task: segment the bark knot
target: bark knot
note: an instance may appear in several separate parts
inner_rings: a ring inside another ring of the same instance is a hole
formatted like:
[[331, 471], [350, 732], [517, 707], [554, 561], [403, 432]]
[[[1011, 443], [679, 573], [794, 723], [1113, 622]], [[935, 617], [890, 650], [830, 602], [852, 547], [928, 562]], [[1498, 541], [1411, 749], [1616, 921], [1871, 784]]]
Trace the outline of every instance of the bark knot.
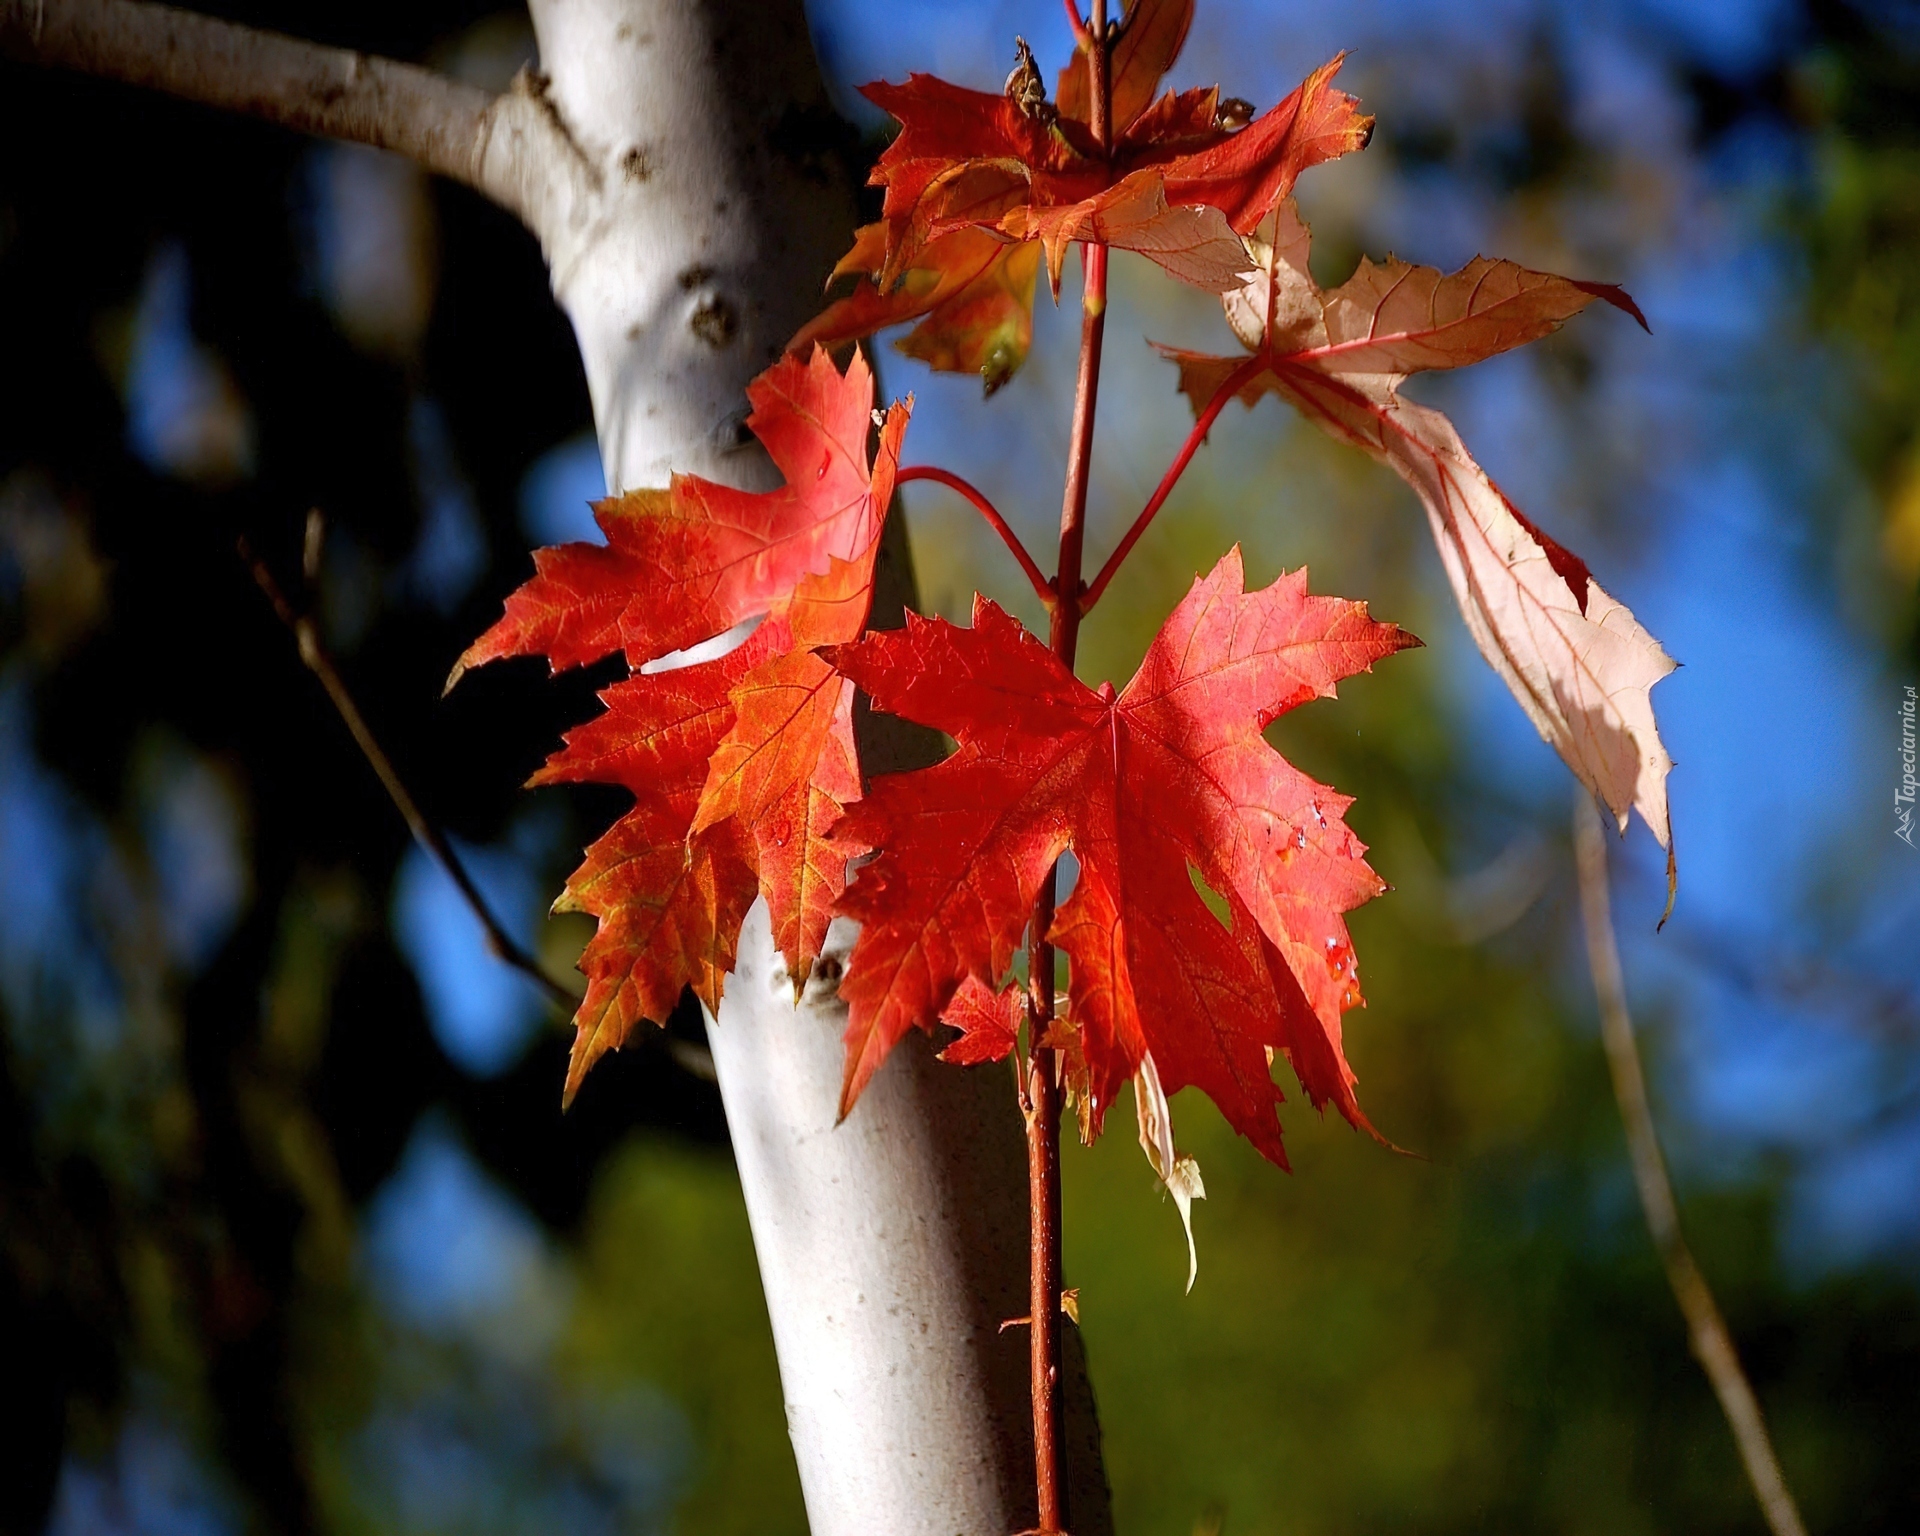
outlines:
[[738, 316], [732, 305], [723, 297], [713, 296], [708, 298], [696, 309], [689, 322], [691, 328], [698, 337], [716, 350], [725, 348], [730, 344], [738, 330]]

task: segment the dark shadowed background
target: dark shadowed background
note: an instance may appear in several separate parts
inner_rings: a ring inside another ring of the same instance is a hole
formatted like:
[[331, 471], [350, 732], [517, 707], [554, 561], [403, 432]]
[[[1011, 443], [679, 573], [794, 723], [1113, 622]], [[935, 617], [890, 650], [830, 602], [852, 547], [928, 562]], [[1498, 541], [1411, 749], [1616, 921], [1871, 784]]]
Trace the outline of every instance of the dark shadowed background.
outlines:
[[[399, 162], [93, 83], [0, 64], [0, 1436], [5, 1532], [783, 1532], [803, 1529], [763, 1306], [716, 1092], [657, 1046], [610, 1057], [561, 1115], [566, 1032], [417, 851], [233, 551], [245, 533], [295, 588], [307, 508], [331, 528], [313, 602], [365, 714], [519, 934], [563, 972], [586, 934], [545, 907], [617, 796], [518, 788], [597, 681], [513, 664], [439, 688], [540, 544], [585, 535], [601, 483], [578, 362], [530, 238], [502, 213]], [[1456, 265], [1481, 250], [1632, 288], [1654, 331], [1592, 313], [1543, 346], [1413, 390], [1448, 409], [1492, 473], [1686, 664], [1654, 694], [1672, 754], [1682, 896], [1659, 938], [1660, 858], [1638, 827], [1615, 865], [1626, 966], [1682, 1203], [1815, 1532], [1920, 1528], [1920, 855], [1894, 838], [1901, 697], [1920, 671], [1920, 9], [1907, 0], [1492, 0], [1304, 5], [1205, 0], [1175, 84], [1213, 83], [1266, 105], [1336, 49], [1380, 128], [1371, 149], [1302, 185], [1323, 282], [1366, 253]], [[1396, 891], [1355, 920], [1371, 1005], [1347, 1021], [1364, 1104], [1409, 1161], [1289, 1104], [1290, 1177], [1262, 1163], [1190, 1094], [1173, 1109], [1208, 1181], [1193, 1294], [1177, 1221], [1125, 1127], [1066, 1159], [1067, 1270], [1078, 1287], [1122, 1532], [1757, 1531], [1758, 1517], [1645, 1235], [1604, 1070], [1572, 897], [1567, 777], [1471, 649], [1411, 496], [1269, 403], [1230, 414], [1084, 636], [1082, 675], [1123, 678], [1186, 583], [1239, 539], [1257, 581], [1297, 565], [1429, 641], [1275, 732], [1301, 766], [1360, 798], [1350, 818]], [[997, 397], [889, 355], [883, 387], [919, 395], [907, 453], [975, 478], [1039, 547], [1057, 513], [1076, 318], [1042, 303], [1033, 363]], [[1090, 542], [1104, 553], [1187, 430], [1187, 409], [1141, 337], [1219, 347], [1218, 310], [1117, 258]], [[883, 127], [850, 86], [917, 68], [996, 87], [1023, 32], [1051, 71], [1067, 50], [1058, 6], [818, 0], [815, 39], [844, 106], [876, 152]], [[524, 17], [479, 3], [349, 3], [222, 6], [222, 14], [503, 84], [531, 49]], [[922, 484], [906, 497], [926, 607], [960, 616], [976, 586], [1019, 608], [1024, 586], [953, 496]]]

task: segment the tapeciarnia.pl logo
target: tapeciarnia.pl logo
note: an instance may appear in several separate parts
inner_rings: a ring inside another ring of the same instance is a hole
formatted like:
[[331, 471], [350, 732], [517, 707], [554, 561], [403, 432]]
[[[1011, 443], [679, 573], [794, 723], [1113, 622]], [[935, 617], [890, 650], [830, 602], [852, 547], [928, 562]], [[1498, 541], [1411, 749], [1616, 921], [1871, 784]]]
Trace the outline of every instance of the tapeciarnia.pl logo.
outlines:
[[1901, 767], [1900, 783], [1894, 797], [1896, 823], [1895, 835], [1911, 847], [1915, 847], [1914, 806], [1916, 795], [1916, 686], [1907, 684], [1900, 708], [1901, 742], [1899, 752]]

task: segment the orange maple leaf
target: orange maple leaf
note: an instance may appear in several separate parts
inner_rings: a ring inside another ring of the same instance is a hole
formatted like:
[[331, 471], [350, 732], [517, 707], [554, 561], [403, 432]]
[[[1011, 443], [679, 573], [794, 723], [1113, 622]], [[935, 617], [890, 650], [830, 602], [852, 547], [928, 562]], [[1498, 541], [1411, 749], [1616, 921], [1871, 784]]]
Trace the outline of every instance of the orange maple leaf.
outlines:
[[1033, 297], [1041, 249], [1036, 244], [1011, 243], [994, 232], [966, 226], [930, 242], [889, 291], [884, 291], [870, 278], [885, 262], [886, 224], [877, 222], [859, 230], [854, 247], [835, 268], [833, 278], [858, 278], [854, 291], [830, 305], [791, 340], [789, 350], [804, 351], [817, 344], [834, 348], [912, 319], [921, 322], [895, 345], [903, 354], [920, 359], [937, 371], [979, 373], [990, 396], [1019, 368], [1031, 346]]
[[639, 671], [601, 692], [606, 712], [574, 730], [532, 782], [613, 783], [634, 795], [633, 807], [589, 849], [557, 906], [595, 914], [601, 926], [580, 960], [589, 988], [577, 1014], [567, 1099], [602, 1053], [620, 1046], [643, 1019], [662, 1023], [687, 987], [715, 1010], [748, 907], [763, 895], [796, 984], [803, 983], [844, 885], [848, 858], [866, 852], [834, 829], [861, 790], [851, 726], [852, 688], [812, 648], [858, 638], [870, 612], [874, 565], [911, 402], [889, 409], [869, 463], [873, 379], [858, 356], [843, 375], [819, 350], [806, 360], [784, 357], [748, 388], [755, 410], [748, 423], [787, 477], [780, 490], [749, 494], [683, 475], [665, 492], [634, 492], [596, 507], [609, 545], [574, 544], [536, 553], [537, 575], [508, 599], [506, 615], [471, 647], [460, 666], [512, 655], [544, 654], [556, 670], [619, 652], [634, 667], [764, 615], [746, 641], [719, 658], [660, 672]]
[[844, 377], [823, 350], [778, 361], [748, 385], [749, 427], [783, 475], [786, 484], [768, 493], [741, 491], [693, 476], [675, 475], [668, 490], [639, 489], [599, 501], [593, 508], [607, 544], [575, 543], [535, 551], [536, 575], [508, 597], [505, 613], [459, 659], [448, 686], [469, 667], [510, 656], [545, 654], [555, 672], [619, 652], [636, 668], [769, 611], [806, 573], [824, 571], [832, 558], [850, 559], [869, 545], [886, 516], [904, 413], [869, 470], [873, 378], [864, 358], [854, 357]]

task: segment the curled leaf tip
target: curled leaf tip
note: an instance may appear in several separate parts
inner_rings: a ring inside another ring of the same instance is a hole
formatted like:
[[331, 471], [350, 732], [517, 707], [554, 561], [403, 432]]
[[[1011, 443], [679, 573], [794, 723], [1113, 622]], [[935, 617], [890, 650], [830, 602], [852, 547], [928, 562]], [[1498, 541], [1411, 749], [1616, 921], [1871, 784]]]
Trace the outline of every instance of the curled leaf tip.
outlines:
[[1637, 303], [1625, 289], [1617, 285], [1571, 280], [1571, 286], [1600, 299], [1626, 314], [1638, 323], [1645, 332], [1651, 333], [1650, 325]]

